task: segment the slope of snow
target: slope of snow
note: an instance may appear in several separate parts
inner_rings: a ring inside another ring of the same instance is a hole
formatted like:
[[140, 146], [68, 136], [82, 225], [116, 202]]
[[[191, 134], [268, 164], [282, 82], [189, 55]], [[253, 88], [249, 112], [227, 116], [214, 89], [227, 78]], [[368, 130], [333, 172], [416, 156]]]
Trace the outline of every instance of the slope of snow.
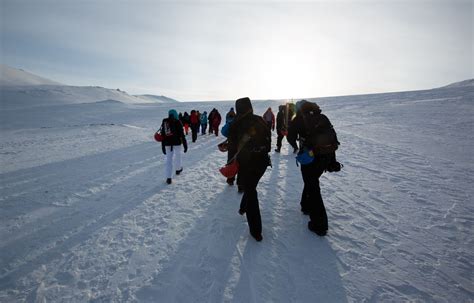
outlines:
[[150, 103], [164, 103], [175, 102], [175, 100], [162, 96], [145, 95], [144, 97], [130, 95], [119, 89], [111, 89], [95, 86], [67, 86], [41, 77], [27, 72], [4, 65], [0, 65], [1, 78], [0, 79], [0, 107], [2, 110], [19, 109], [25, 109], [31, 107], [72, 104], [101, 102], [107, 100], [113, 100], [129, 104]]
[[[301, 175], [286, 141], [280, 154], [271, 153], [273, 167], [268, 169], [258, 187], [263, 224], [263, 242], [257, 243], [249, 236], [246, 220], [237, 214], [241, 196], [225, 182], [218, 169], [227, 159], [215, 146], [224, 138], [200, 134], [196, 143], [189, 142], [189, 151], [184, 156], [184, 172], [169, 185], [164, 184], [164, 156], [152, 136], [170, 107], [182, 112], [194, 109], [210, 111], [214, 106], [224, 115], [232, 103], [123, 104], [109, 101], [90, 104], [72, 104], [0, 111], [0, 301], [107, 302], [314, 302], [468, 302], [474, 300], [473, 275], [473, 166], [474, 90], [471, 86], [414, 92], [316, 99], [335, 127], [342, 142], [337, 158], [346, 166], [341, 172], [321, 176], [322, 193], [329, 216], [329, 235], [321, 239], [306, 229], [308, 218], [299, 212], [299, 201], [302, 189]], [[276, 112], [279, 101], [254, 102], [255, 113], [262, 113], [271, 105]]]
[[0, 63], [0, 86], [21, 86], [44, 85], [63, 85], [63, 84], [41, 77], [25, 71], [21, 69], [16, 69]]
[[150, 95], [146, 94], [148, 95], [136, 95], [134, 96], [145, 100], [154, 102], [159, 103], [172, 103], [179, 102], [176, 100], [162, 95], [160, 96], [154, 95]]
[[466, 87], [470, 87], [474, 86], [474, 79], [469, 79], [467, 80], [466, 80], [450, 84], [450, 85], [445, 86], [445, 88], [453, 88]]

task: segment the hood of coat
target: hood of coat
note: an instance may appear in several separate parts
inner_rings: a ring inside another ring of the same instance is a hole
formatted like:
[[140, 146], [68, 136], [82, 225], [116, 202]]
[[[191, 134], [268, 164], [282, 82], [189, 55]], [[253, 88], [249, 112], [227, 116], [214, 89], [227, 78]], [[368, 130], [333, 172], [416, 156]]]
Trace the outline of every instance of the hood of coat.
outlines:
[[246, 97], [236, 100], [235, 106], [237, 115], [242, 115], [250, 113], [253, 113], [253, 108], [250, 99], [247, 97]]

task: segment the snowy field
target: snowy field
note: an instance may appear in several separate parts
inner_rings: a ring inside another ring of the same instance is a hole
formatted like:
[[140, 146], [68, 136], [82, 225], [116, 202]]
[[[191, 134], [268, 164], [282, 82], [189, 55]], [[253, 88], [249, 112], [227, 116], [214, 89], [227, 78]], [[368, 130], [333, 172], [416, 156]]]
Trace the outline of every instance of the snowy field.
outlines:
[[[329, 235], [321, 238], [307, 230], [308, 217], [299, 212], [299, 201], [303, 186], [299, 170], [285, 140], [281, 154], [271, 153], [273, 167], [268, 169], [258, 187], [263, 224], [263, 241], [258, 243], [249, 236], [246, 220], [237, 213], [241, 196], [235, 187], [228, 186], [218, 171], [227, 158], [216, 147], [224, 138], [207, 135], [199, 136], [196, 144], [189, 141], [189, 151], [184, 157], [184, 172], [170, 185], [165, 184], [163, 155], [159, 144], [153, 141], [153, 134], [170, 108], [181, 111], [218, 109], [224, 116], [234, 102], [150, 104], [128, 104], [112, 101], [34, 106], [15, 107], [15, 91], [3, 95], [0, 116], [0, 302], [394, 302], [474, 302], [473, 188], [474, 180], [474, 85], [465, 85], [423, 91], [316, 99], [323, 111], [333, 122], [341, 142], [338, 158], [345, 166], [340, 173], [324, 174], [321, 179], [322, 194], [329, 216]], [[275, 112], [282, 101], [254, 102], [255, 113], [262, 114], [269, 105]]]

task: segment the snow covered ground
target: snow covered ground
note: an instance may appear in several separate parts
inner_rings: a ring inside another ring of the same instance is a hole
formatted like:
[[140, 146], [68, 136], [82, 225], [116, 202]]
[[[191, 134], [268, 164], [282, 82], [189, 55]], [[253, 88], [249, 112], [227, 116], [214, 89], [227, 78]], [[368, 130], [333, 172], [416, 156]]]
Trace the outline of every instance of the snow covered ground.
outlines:
[[[210, 111], [214, 106], [224, 115], [233, 102], [155, 104], [128, 104], [112, 101], [83, 104], [60, 104], [31, 107], [2, 107], [0, 117], [0, 301], [59, 302], [136, 302], [378, 302], [383, 301], [470, 302], [474, 300], [473, 267], [474, 161], [473, 157], [474, 89], [470, 84], [431, 90], [386, 94], [324, 98], [316, 100], [335, 126], [341, 142], [338, 158], [345, 166], [341, 173], [324, 174], [320, 181], [329, 219], [329, 234], [322, 239], [306, 229], [308, 218], [298, 211], [303, 179], [285, 140], [281, 154], [271, 153], [273, 167], [268, 169], [258, 187], [263, 223], [263, 242], [257, 243], [249, 236], [246, 220], [237, 213], [240, 197], [235, 188], [227, 185], [218, 171], [227, 157], [216, 148], [222, 137], [200, 135], [184, 157], [184, 171], [170, 186], [164, 183], [164, 158], [152, 135], [171, 107], [183, 112], [195, 109]], [[275, 110], [282, 101], [254, 102], [255, 112], [262, 114], [269, 105]]]

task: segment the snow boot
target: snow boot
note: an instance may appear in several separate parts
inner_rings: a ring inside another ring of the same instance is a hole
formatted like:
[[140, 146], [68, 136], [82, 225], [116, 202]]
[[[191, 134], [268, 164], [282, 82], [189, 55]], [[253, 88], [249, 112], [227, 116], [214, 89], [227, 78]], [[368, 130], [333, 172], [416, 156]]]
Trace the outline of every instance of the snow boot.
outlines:
[[280, 148], [276, 148], [275, 151], [275, 152], [280, 153]]
[[243, 209], [239, 209], [238, 212], [240, 215], [243, 215], [247, 212]]
[[244, 192], [244, 188], [242, 186], [238, 185], [238, 193], [243, 193]]
[[327, 230], [320, 228], [316, 227], [312, 222], [311, 220], [309, 223], [308, 221], [308, 229], [313, 232], [317, 234], [319, 236], [325, 236], [327, 234]]
[[172, 179], [171, 178], [167, 178], [166, 181], [167, 184], [171, 184], [172, 183]]
[[183, 170], [183, 168], [179, 169], [181, 170], [176, 170], [176, 175], [179, 175]]
[[251, 236], [258, 242], [262, 241], [263, 239], [262, 235], [260, 234], [252, 234], [251, 232]]

